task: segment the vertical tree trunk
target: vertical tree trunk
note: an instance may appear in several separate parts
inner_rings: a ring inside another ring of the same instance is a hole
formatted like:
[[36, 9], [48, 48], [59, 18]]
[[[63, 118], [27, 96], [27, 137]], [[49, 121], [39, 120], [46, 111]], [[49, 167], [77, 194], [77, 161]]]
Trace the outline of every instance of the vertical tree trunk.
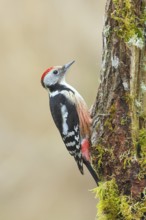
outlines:
[[105, 23], [103, 33], [103, 54], [99, 88], [98, 91], [96, 101], [92, 109], [93, 124], [92, 139], [91, 137], [92, 146], [91, 150], [92, 156], [92, 163], [101, 181], [99, 185], [95, 190], [100, 200], [98, 204], [98, 211], [97, 215], [99, 220], [110, 219], [124, 219], [126, 220], [143, 219], [146, 212], [146, 199], [145, 195], [146, 183], [146, 99], [146, 51], [144, 35], [144, 25], [146, 21], [146, 0], [107, 0], [105, 16]]

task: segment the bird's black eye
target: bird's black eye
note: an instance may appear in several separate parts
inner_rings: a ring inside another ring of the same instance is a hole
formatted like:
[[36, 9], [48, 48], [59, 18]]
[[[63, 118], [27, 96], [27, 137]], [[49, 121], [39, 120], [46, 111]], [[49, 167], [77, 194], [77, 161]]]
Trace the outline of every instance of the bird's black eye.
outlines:
[[58, 74], [58, 70], [54, 70], [53, 73], [54, 74], [56, 74], [54, 75]]

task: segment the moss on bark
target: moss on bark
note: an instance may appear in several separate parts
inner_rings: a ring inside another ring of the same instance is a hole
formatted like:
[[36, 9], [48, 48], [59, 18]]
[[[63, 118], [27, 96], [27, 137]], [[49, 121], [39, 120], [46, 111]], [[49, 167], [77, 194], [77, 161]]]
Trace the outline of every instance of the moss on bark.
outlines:
[[98, 204], [98, 219], [127, 219], [131, 220], [144, 218], [146, 202], [146, 197], [145, 193], [146, 185], [146, 103], [146, 60], [145, 56], [146, 52], [144, 33], [146, 19], [145, 6], [146, 4], [144, 0], [126, 0], [122, 1], [112, 0], [107, 0], [105, 16], [105, 25], [103, 31], [103, 50], [102, 65], [100, 77], [101, 81], [99, 87], [95, 104], [92, 109], [93, 125], [92, 135], [91, 139], [92, 145], [91, 149], [93, 165], [101, 181], [95, 191], [100, 200]]

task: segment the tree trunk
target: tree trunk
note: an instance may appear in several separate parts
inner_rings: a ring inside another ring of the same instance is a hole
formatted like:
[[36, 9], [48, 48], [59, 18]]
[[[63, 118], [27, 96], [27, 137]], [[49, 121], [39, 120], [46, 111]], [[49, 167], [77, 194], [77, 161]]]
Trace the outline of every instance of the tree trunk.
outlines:
[[103, 50], [102, 65], [100, 77], [100, 83], [95, 104], [92, 109], [93, 127], [91, 140], [92, 144], [91, 152], [92, 154], [92, 162], [100, 180], [99, 186], [95, 190], [96, 194], [99, 199], [97, 214], [99, 220], [112, 220], [117, 219], [134, 220], [145, 219], [146, 207], [146, 197], [145, 193], [146, 187], [146, 103], [146, 54], [144, 25], [146, 21], [146, 0], [107, 0], [105, 16], [105, 23], [103, 33]]

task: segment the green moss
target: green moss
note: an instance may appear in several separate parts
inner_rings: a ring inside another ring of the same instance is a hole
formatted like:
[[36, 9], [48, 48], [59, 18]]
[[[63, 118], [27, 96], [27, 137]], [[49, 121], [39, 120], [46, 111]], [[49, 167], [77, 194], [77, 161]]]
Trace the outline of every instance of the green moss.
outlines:
[[140, 130], [139, 131], [138, 142], [141, 147], [141, 151], [140, 154], [142, 158], [146, 158], [146, 129], [144, 128]]
[[142, 129], [140, 129], [139, 132], [137, 141], [136, 146], [137, 154], [140, 167], [140, 171], [138, 175], [138, 179], [140, 179], [144, 178], [145, 174], [146, 176], [146, 170], [145, 172], [146, 168], [146, 129], [144, 128]]
[[146, 112], [145, 114], [142, 110], [140, 113], [139, 111], [139, 118], [145, 122], [146, 122]]
[[97, 219], [100, 220], [106, 220], [110, 219], [114, 220], [118, 219], [119, 207], [119, 195], [118, 188], [115, 182], [115, 180], [110, 180], [112, 181], [109, 181], [102, 183], [99, 184], [99, 187], [95, 188], [93, 191], [95, 194], [96, 192], [96, 198], [99, 198], [99, 201], [97, 205], [97, 211], [98, 209], [97, 215]]
[[128, 150], [126, 151], [124, 151], [123, 154], [121, 154], [119, 158], [121, 162], [122, 160], [123, 162], [123, 169], [125, 169], [130, 166], [131, 166], [131, 162], [133, 161], [134, 157], [134, 152], [131, 150], [132, 151]]
[[97, 152], [97, 160], [98, 162], [97, 167], [98, 165], [97, 169], [100, 168], [101, 164], [102, 166], [102, 159], [105, 152], [103, 147], [100, 145], [99, 144], [96, 148]]
[[122, 196], [120, 200], [120, 210], [121, 214], [124, 218], [124, 219], [128, 220], [132, 220], [133, 219], [132, 216], [131, 207], [128, 203], [128, 199], [129, 201], [128, 197], [124, 196]]
[[109, 130], [113, 131], [114, 130], [112, 125], [113, 117], [115, 116], [116, 108], [114, 103], [110, 108], [109, 111], [109, 115], [107, 119], [106, 119], [104, 123], [104, 127], [108, 127]]
[[112, 123], [112, 118], [110, 117], [108, 118], [107, 118], [104, 124], [105, 127], [109, 127], [107, 128], [112, 131], [113, 130]]
[[[99, 171], [100, 169], [103, 164], [103, 157], [107, 157], [108, 159], [108, 157], [112, 160], [114, 160], [114, 156], [113, 149], [112, 147], [106, 148], [101, 145], [97, 145], [96, 148], [96, 152], [97, 156], [96, 154], [96, 159], [98, 162], [96, 167], [96, 171], [97, 169], [99, 174], [101, 172]], [[104, 159], [105, 161], [105, 158]]]
[[123, 126], [127, 124], [127, 122], [126, 118], [121, 118], [121, 125]]
[[126, 92], [124, 97], [122, 98], [124, 99], [126, 103], [131, 105], [133, 102], [134, 98], [135, 97], [130, 94], [131, 93]]
[[122, 118], [121, 116], [121, 121], [120, 122], [122, 126], [127, 125], [129, 122], [129, 116], [125, 116], [125, 114]]
[[121, 196], [120, 199], [120, 211], [122, 218], [120, 219], [127, 220], [139, 220], [143, 217], [146, 210], [146, 198], [145, 198], [142, 200], [138, 202], [135, 201], [130, 198], [131, 197], [125, 196]]
[[121, 1], [117, 0], [113, 0], [114, 5], [115, 9], [113, 13], [111, 15], [114, 20], [118, 23], [114, 30], [120, 38], [124, 39], [124, 41], [130, 44], [132, 44], [142, 49], [142, 48], [144, 45], [144, 36], [143, 29], [144, 23], [146, 20], [146, 10], [144, 9], [143, 8], [143, 12], [139, 17], [136, 13], [133, 3], [132, 4], [130, 0], [125, 0]]
[[143, 216], [146, 211], [146, 199], [145, 195], [144, 198], [140, 201], [133, 201], [131, 197], [120, 195], [117, 184], [116, 185], [115, 179], [113, 179], [105, 182], [101, 182], [98, 187], [91, 191], [95, 193], [95, 197], [99, 199], [99, 201], [97, 205], [97, 219], [100, 220], [110, 220], [108, 219], [117, 220], [138, 220]]

